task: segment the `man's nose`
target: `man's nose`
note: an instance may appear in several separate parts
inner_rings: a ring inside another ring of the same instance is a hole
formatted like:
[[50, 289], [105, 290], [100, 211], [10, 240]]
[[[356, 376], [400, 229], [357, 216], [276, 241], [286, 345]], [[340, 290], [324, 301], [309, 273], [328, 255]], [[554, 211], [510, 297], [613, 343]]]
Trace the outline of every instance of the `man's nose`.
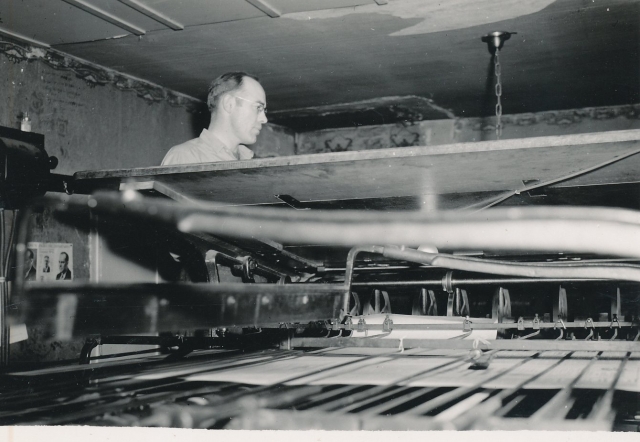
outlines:
[[266, 124], [268, 120], [265, 112], [260, 112], [258, 120], [261, 124]]

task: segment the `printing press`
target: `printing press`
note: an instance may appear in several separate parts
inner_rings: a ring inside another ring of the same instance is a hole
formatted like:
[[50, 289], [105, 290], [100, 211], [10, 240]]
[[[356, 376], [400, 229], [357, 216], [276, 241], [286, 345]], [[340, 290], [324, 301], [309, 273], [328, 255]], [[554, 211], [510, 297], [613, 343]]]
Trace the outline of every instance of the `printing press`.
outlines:
[[[580, 430], [637, 431], [640, 427], [640, 130], [310, 155], [194, 165], [79, 172], [62, 180], [69, 195], [49, 193], [20, 211], [15, 234], [16, 275], [23, 274], [25, 253], [34, 229], [33, 217], [45, 216], [88, 236], [91, 247], [91, 280], [50, 283], [12, 281], [11, 298], [3, 294], [3, 352], [7, 353], [11, 324], [36, 324], [59, 340], [83, 339], [84, 344], [76, 361], [38, 366], [6, 365], [1, 374], [0, 422], [4, 425], [81, 425], [243, 429], [428, 430]], [[145, 277], [129, 280], [118, 277], [129, 267]]]

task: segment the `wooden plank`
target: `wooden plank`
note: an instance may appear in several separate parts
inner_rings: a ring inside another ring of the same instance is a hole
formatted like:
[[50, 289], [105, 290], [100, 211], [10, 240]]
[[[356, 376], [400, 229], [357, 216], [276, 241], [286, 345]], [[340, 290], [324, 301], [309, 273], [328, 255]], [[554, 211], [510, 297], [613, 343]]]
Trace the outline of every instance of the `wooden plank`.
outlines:
[[83, 0], [62, 0], [85, 11], [99, 18], [112, 24], [136, 35], [144, 35], [146, 31], [133, 24], [126, 21]]
[[158, 22], [174, 30], [183, 30], [184, 26], [181, 24], [150, 7], [136, 0], [119, 0], [120, 2], [125, 4], [129, 6], [137, 11]]
[[[76, 192], [88, 193], [102, 187], [117, 186], [121, 180], [134, 181], [154, 180], [162, 183], [175, 192], [192, 198], [236, 204], [270, 204], [279, 202], [274, 195], [287, 194], [302, 202], [333, 200], [377, 198], [418, 195], [438, 195], [471, 192], [491, 192], [524, 188], [523, 180], [546, 181], [584, 170], [612, 159], [640, 151], [640, 129], [605, 133], [454, 144], [445, 146], [413, 147], [367, 151], [334, 153], [191, 165], [117, 170], [79, 172], [74, 175]], [[620, 183], [640, 181], [640, 155], [633, 155], [621, 161], [566, 182], [561, 185], [587, 185]]]

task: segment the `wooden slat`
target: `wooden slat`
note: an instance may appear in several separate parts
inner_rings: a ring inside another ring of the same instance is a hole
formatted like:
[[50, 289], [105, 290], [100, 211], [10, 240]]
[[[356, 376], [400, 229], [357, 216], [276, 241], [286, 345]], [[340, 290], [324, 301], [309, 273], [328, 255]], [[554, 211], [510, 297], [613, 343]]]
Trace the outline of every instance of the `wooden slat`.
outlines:
[[133, 24], [126, 21], [83, 0], [62, 0], [85, 11], [99, 18], [112, 24], [136, 35], [144, 35], [146, 31]]
[[120, 2], [125, 4], [136, 10], [141, 13], [166, 26], [174, 30], [183, 30], [184, 26], [181, 24], [150, 7], [136, 0], [119, 0]]

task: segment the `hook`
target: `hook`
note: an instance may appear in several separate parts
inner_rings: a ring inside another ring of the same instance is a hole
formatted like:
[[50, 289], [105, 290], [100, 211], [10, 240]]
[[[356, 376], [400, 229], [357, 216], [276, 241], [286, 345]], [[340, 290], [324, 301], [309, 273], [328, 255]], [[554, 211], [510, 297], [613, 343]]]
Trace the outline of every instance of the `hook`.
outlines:
[[554, 340], [561, 340], [563, 337], [563, 330], [561, 327], [560, 331], [560, 335]]
[[588, 319], [585, 322], [585, 328], [590, 328], [590, 329], [589, 333], [585, 339], [585, 340], [589, 340], [594, 336], [594, 332], [595, 328], [593, 322], [594, 321], [590, 318], [586, 318]]
[[620, 324], [618, 320], [617, 314], [613, 314], [611, 323], [609, 327], [614, 329], [614, 331], [613, 336], [608, 340], [612, 341], [616, 339], [618, 333], [618, 329], [620, 326]]
[[560, 340], [562, 339], [564, 335], [564, 331], [566, 328], [566, 327], [561, 317], [556, 322], [554, 326], [554, 329], [556, 329], [559, 323], [562, 327], [561, 329], [560, 327], [560, 335], [554, 340]]
[[[529, 338], [540, 334], [540, 330], [536, 330], [538, 331], [532, 333], [518, 338], [519, 339], [527, 339]], [[562, 334], [562, 331], [561, 332]]]

